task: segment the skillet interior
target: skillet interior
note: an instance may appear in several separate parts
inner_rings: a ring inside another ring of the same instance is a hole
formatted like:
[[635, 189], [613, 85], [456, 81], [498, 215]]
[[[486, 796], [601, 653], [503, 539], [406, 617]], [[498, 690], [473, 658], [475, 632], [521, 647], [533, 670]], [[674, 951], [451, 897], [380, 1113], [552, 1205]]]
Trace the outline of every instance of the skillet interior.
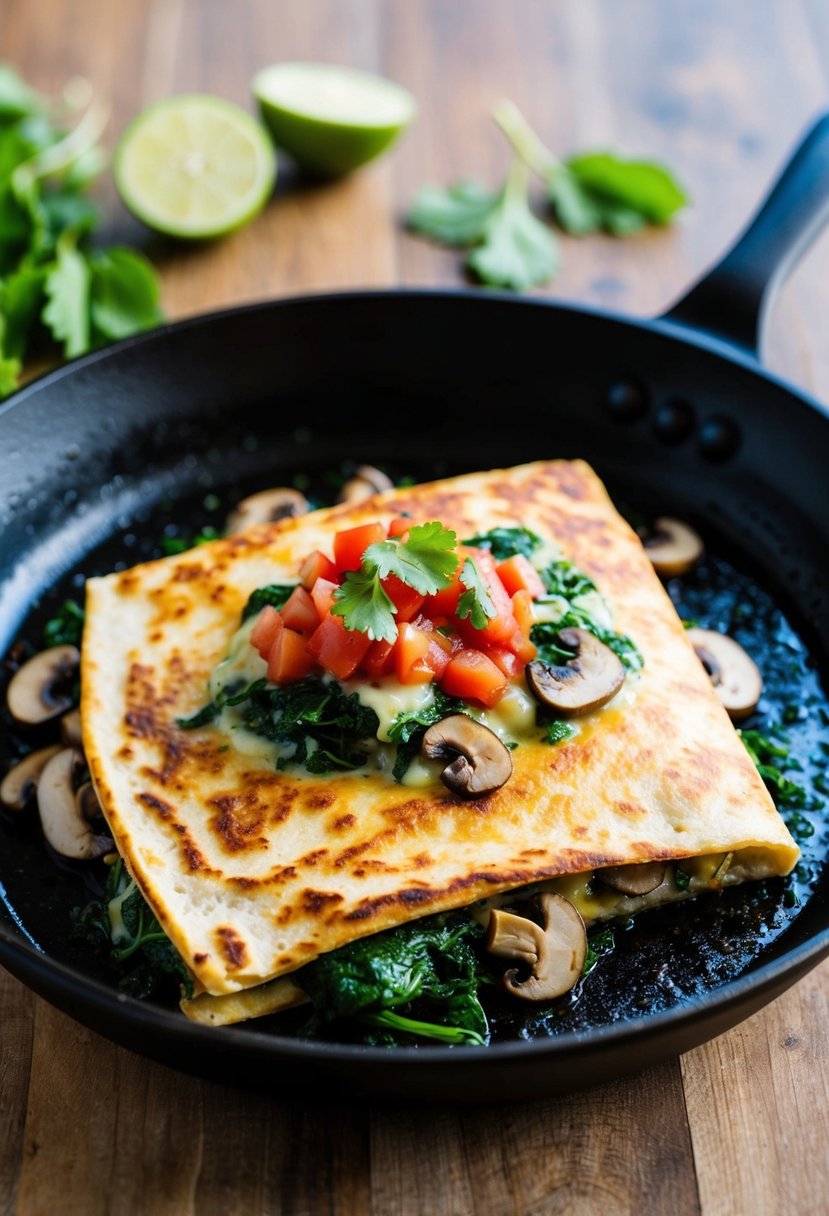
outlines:
[[[348, 456], [426, 473], [506, 465], [545, 456], [585, 456], [633, 508], [666, 510], [690, 519], [773, 589], [824, 668], [829, 645], [826, 485], [819, 455], [829, 433], [825, 411], [744, 364], [724, 358], [713, 344], [678, 341], [667, 329], [554, 306], [467, 294], [381, 293], [264, 305], [179, 325], [81, 361], [27, 389], [0, 414], [3, 544], [0, 559], [0, 649], [6, 651], [33, 599], [106, 537], [122, 531], [146, 505], [204, 497], [205, 491], [275, 485], [297, 470], [331, 469]], [[749, 1012], [775, 986], [782, 987], [828, 946], [825, 882], [784, 935], [765, 950], [755, 974], [683, 1010], [683, 1017], [649, 1017], [600, 1033], [535, 1042], [529, 1065], [516, 1069], [518, 1045], [471, 1053], [398, 1052], [394, 1071], [386, 1053], [353, 1051], [358, 1084], [367, 1090], [445, 1096], [446, 1068], [463, 1073], [462, 1097], [478, 1095], [484, 1075], [512, 1060], [508, 1083], [514, 1096], [586, 1083], [689, 1046]], [[216, 1054], [212, 1040], [174, 1015], [127, 1007], [53, 967], [44, 970], [4, 940], [0, 958], [70, 1011], [122, 1041], [208, 1074], [223, 1074], [234, 1055], [234, 1077], [255, 1076], [264, 1057], [332, 1081], [349, 1049], [295, 1043], [242, 1029]], [[0, 863], [0, 882], [10, 885], [10, 870], [21, 858], [7, 855]], [[32, 924], [23, 922], [49, 949], [48, 924]], [[62, 884], [43, 867], [39, 882]], [[404, 1058], [416, 1055], [421, 1067], [411, 1070]]]

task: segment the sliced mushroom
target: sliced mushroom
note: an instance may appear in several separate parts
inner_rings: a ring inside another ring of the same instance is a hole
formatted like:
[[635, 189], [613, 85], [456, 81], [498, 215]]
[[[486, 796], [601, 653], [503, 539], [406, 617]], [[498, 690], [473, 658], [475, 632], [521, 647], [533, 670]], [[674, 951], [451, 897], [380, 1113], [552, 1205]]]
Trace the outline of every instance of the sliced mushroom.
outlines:
[[78, 671], [80, 660], [79, 650], [73, 645], [62, 645], [42, 651], [27, 662], [16, 672], [7, 689], [7, 708], [18, 722], [28, 725], [39, 725], [64, 713], [72, 707], [73, 698], [71, 685]]
[[490, 793], [503, 786], [512, 774], [512, 760], [509, 750], [492, 730], [464, 714], [455, 714], [443, 719], [429, 728], [423, 737], [422, 752], [427, 758], [449, 762], [441, 775], [442, 782], [454, 793], [466, 799], [476, 798]]
[[304, 495], [291, 487], [277, 487], [256, 493], [240, 501], [228, 517], [225, 525], [226, 531], [229, 535], [240, 533], [255, 525], [271, 523], [305, 514], [309, 511], [310, 505]]
[[691, 527], [683, 522], [670, 517], [660, 517], [655, 520], [653, 531], [643, 542], [646, 552], [658, 574], [666, 578], [680, 575], [688, 571], [704, 553], [704, 545], [702, 539]]
[[666, 868], [665, 862], [643, 862], [607, 867], [598, 871], [598, 877], [604, 884], [625, 895], [640, 896], [647, 894], [659, 887], [664, 879]]
[[55, 744], [32, 752], [11, 769], [6, 775], [0, 785], [0, 801], [8, 809], [14, 811], [23, 811], [36, 789], [38, 780], [47, 762], [61, 750], [61, 745]]
[[394, 489], [394, 482], [383, 472], [371, 465], [362, 465], [357, 468], [354, 476], [345, 483], [338, 498], [339, 503], [355, 503], [379, 493]]
[[93, 824], [102, 814], [101, 806], [91, 781], [86, 781], [76, 790], [75, 799], [77, 808], [87, 823]]
[[82, 738], [80, 710], [76, 708], [68, 713], [64, 714], [60, 721], [60, 736], [64, 747], [75, 747], [80, 748], [82, 744]]
[[582, 975], [587, 947], [586, 929], [581, 916], [574, 905], [559, 895], [543, 894], [539, 899], [543, 921], [543, 927], [526, 918], [494, 908], [490, 914], [486, 949], [497, 956], [517, 960], [531, 968], [530, 975], [521, 982], [518, 967], [507, 971], [503, 978], [504, 988], [513, 995], [529, 1001], [551, 1000], [571, 990]]
[[601, 707], [615, 696], [625, 681], [625, 668], [618, 656], [608, 647], [588, 631], [580, 628], [565, 628], [556, 637], [556, 641], [565, 649], [574, 652], [574, 657], [562, 666], [555, 666], [535, 659], [526, 666], [525, 673], [529, 688], [539, 702], [566, 717], [581, 715]]
[[114, 848], [110, 836], [96, 834], [85, 816], [79, 790], [77, 795], [74, 788], [76, 775], [83, 763], [81, 754], [75, 749], [62, 749], [48, 761], [43, 770], [38, 785], [38, 803], [42, 828], [47, 842], [60, 855], [73, 860], [92, 860], [100, 857]]
[[753, 712], [759, 702], [763, 689], [762, 675], [754, 661], [735, 640], [716, 631], [697, 628], [687, 630], [686, 635], [708, 674], [718, 696], [733, 720], [741, 720]]

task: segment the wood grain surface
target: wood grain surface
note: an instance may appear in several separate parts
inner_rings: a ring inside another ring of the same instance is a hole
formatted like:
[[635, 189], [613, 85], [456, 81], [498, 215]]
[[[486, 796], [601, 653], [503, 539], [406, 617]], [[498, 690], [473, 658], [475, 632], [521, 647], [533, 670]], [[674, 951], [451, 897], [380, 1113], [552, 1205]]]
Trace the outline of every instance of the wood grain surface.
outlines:
[[[468, 175], [494, 181], [506, 163], [505, 146], [486, 114], [501, 96], [512, 97], [559, 152], [601, 145], [664, 158], [691, 190], [694, 205], [674, 228], [617, 241], [602, 237], [564, 241], [565, 267], [546, 294], [645, 315], [664, 309], [721, 253], [748, 217], [802, 129], [829, 101], [829, 12], [821, 0], [696, 0], [674, 5], [660, 0], [282, 0], [1, 0], [0, 54], [45, 91], [57, 91], [73, 74], [85, 75], [113, 106], [110, 141], [143, 104], [176, 91], [210, 91], [250, 106], [248, 82], [255, 69], [282, 58], [330, 59], [386, 73], [412, 89], [420, 103], [419, 120], [394, 153], [349, 180], [325, 186], [305, 186], [283, 165], [274, 200], [252, 225], [210, 248], [183, 249], [151, 236], [123, 210], [106, 180], [99, 189], [107, 238], [145, 247], [163, 271], [166, 312], [174, 318], [245, 301], [346, 286], [459, 283], [458, 257], [407, 236], [400, 219], [415, 187]], [[603, 1213], [803, 1214], [829, 1210], [829, 965], [824, 964], [769, 1007], [729, 1033], [693, 1052], [637, 1076], [554, 1102], [471, 1110], [307, 1107], [293, 1094], [254, 1095], [185, 1077], [117, 1048], [66, 1018], [0, 971], [0, 1213], [170, 1216], [269, 1213], [393, 1216], [415, 1214]], [[829, 400], [829, 238], [824, 237], [779, 297], [771, 316], [764, 357], [773, 369]]]

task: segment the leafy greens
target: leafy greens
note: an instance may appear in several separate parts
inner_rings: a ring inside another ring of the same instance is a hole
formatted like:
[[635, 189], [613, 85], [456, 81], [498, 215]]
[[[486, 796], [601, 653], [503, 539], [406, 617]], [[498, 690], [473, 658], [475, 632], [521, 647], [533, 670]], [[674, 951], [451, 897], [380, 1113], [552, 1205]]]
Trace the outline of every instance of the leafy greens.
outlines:
[[[107, 119], [106, 109], [93, 101], [78, 121], [71, 105], [55, 105], [31, 90], [9, 66], [0, 64], [0, 398], [16, 389], [24, 360], [38, 343], [48, 338], [59, 344], [68, 358], [155, 325], [161, 320], [158, 279], [152, 265], [139, 253], [126, 247], [91, 248], [90, 236], [99, 221], [96, 210], [84, 196], [87, 188], [104, 164], [98, 141]], [[66, 121], [76, 121], [68, 132], [63, 128]]]

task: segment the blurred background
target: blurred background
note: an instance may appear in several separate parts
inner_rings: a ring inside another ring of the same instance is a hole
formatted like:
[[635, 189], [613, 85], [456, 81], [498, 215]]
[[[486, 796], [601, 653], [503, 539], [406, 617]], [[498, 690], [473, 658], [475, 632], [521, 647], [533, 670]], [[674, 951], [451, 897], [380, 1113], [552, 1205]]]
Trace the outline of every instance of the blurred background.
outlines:
[[[263, 66], [284, 59], [328, 60], [379, 72], [408, 87], [418, 101], [419, 117], [391, 153], [348, 178], [324, 185], [306, 184], [283, 157], [274, 198], [254, 223], [217, 243], [193, 248], [153, 236], [124, 209], [106, 172], [93, 190], [105, 210], [99, 239], [144, 248], [162, 272], [164, 310], [172, 317], [298, 291], [390, 284], [456, 284], [464, 282], [460, 256], [405, 233], [405, 210], [417, 188], [470, 176], [495, 186], [509, 162], [508, 147], [488, 114], [499, 98], [511, 97], [558, 155], [608, 147], [621, 154], [659, 159], [669, 166], [691, 196], [691, 205], [667, 229], [649, 229], [628, 239], [564, 237], [564, 266], [540, 292], [641, 315], [663, 310], [723, 251], [749, 216], [801, 131], [829, 102], [829, 7], [820, 0], [688, 0], [680, 5], [651, 0], [528, 0], [508, 5], [499, 0], [234, 0], [4, 0], [0, 10], [0, 55], [38, 89], [57, 94], [72, 76], [85, 76], [113, 111], [104, 139], [110, 150], [130, 119], [149, 102], [178, 92], [216, 93], [254, 112], [249, 80]], [[829, 268], [829, 239], [824, 238], [774, 310], [766, 354], [771, 367], [829, 398], [829, 356], [817, 322]], [[536, 182], [533, 196], [540, 214], [544, 189]]]

